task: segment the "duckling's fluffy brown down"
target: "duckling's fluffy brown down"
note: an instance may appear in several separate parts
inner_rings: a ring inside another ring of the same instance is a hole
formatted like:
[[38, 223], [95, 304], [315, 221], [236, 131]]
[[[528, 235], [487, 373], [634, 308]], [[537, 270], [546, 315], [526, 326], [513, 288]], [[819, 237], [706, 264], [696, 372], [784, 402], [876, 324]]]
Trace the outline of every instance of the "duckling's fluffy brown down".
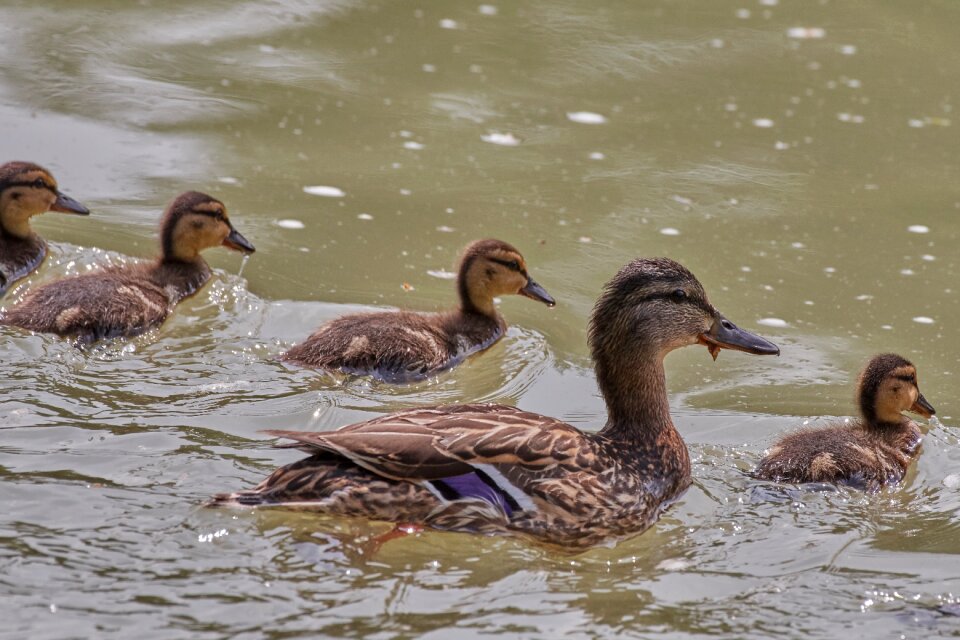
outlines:
[[90, 212], [85, 206], [59, 191], [57, 184], [50, 172], [38, 165], [28, 162], [14, 161], [0, 165], [0, 296], [16, 281], [28, 275], [41, 264], [47, 253], [47, 243], [30, 228], [30, 218], [50, 210], [86, 216]]
[[857, 400], [862, 417], [848, 424], [832, 424], [819, 428], [803, 429], [785, 436], [772, 447], [755, 472], [755, 476], [762, 479], [800, 483], [809, 482], [841, 483], [872, 491], [901, 480], [920, 446], [922, 433], [917, 424], [900, 412], [907, 410], [929, 418], [936, 412], [919, 391], [916, 368], [911, 362], [896, 354], [880, 354], [871, 359], [858, 377]]
[[495, 307], [494, 298], [501, 295], [519, 294], [553, 306], [554, 300], [528, 274], [524, 258], [511, 244], [495, 239], [485, 239], [470, 243], [462, 254], [457, 276], [458, 308], [443, 313], [420, 313], [405, 311], [389, 311], [348, 315], [323, 325], [306, 339], [283, 354], [282, 359], [299, 365], [370, 376], [391, 383], [401, 383], [421, 380], [455, 366], [471, 355], [489, 347], [505, 334], [506, 323]]
[[190, 191], [181, 194], [169, 205], [162, 218], [160, 227], [161, 255], [151, 263], [121, 266], [53, 282], [30, 291], [23, 301], [0, 318], [0, 324], [14, 325], [29, 330], [76, 337], [81, 343], [118, 336], [133, 336], [161, 323], [180, 300], [196, 292], [211, 276], [210, 268], [199, 254], [203, 249], [220, 245], [250, 253], [255, 249], [230, 223], [223, 203], [205, 194]]
[[786, 436], [770, 449], [755, 473], [757, 478], [798, 483], [817, 482], [846, 484], [867, 490], [876, 490], [885, 485], [899, 483], [918, 450], [923, 435], [919, 428], [912, 420], [905, 419], [905, 423], [889, 432], [879, 432], [868, 429], [861, 421], [851, 425], [831, 425], [827, 427], [801, 430]]
[[159, 262], [112, 269], [53, 282], [30, 293], [23, 302], [7, 312], [0, 320], [1, 324], [14, 325], [28, 330], [76, 337], [83, 343], [111, 337], [135, 335], [162, 323], [178, 301], [199, 289], [211, 275], [206, 263]]
[[283, 357], [287, 361], [325, 369], [338, 369], [346, 373], [373, 374], [381, 379], [399, 382], [419, 379], [456, 365], [470, 354], [487, 347], [503, 335], [505, 326], [501, 319], [478, 314], [466, 314], [455, 312], [429, 315], [406, 311], [355, 314], [337, 319], [321, 327], [305, 341], [289, 350]]

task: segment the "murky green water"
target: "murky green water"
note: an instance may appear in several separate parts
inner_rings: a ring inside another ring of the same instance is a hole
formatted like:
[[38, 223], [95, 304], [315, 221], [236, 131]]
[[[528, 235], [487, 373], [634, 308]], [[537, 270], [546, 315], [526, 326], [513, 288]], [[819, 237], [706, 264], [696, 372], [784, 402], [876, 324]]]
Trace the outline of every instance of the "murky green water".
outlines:
[[[0, 424], [0, 635], [11, 638], [502, 637], [936, 637], [959, 633], [960, 445], [950, 426], [933, 426], [905, 486], [876, 495], [772, 490], [745, 477], [777, 433], [811, 417], [850, 414], [853, 377], [871, 353], [893, 349], [918, 363], [925, 395], [950, 425], [957, 370], [960, 185], [955, 104], [960, 78], [960, 5], [949, 2], [583, 2], [428, 3], [361, 1], [0, 2], [0, 160], [26, 159], [50, 166], [65, 189], [95, 210], [88, 220], [47, 214], [34, 225], [52, 242], [52, 255], [39, 273], [0, 302], [7, 305], [32, 285], [96, 265], [152, 254], [158, 212], [178, 191], [201, 188], [225, 200], [236, 225], [259, 249], [238, 277], [241, 258], [220, 249], [207, 254], [218, 275], [157, 332], [83, 352], [53, 338], [0, 329]], [[726, 353], [714, 364], [704, 349], [687, 349], [667, 359], [673, 414], [694, 458], [694, 486], [655, 528], [617, 547], [566, 557], [520, 541], [431, 533], [389, 543], [373, 558], [364, 555], [364, 540], [384, 527], [291, 513], [236, 514], [200, 508], [208, 494], [251, 485], [299, 453], [271, 451], [257, 431], [264, 428], [327, 429], [415, 404], [481, 400], [515, 403], [593, 430], [604, 420], [585, 344], [585, 323], [600, 286], [620, 265], [636, 255], [668, 255], [690, 266], [728, 317], [781, 343], [779, 360]], [[501, 236], [524, 251], [534, 276], [559, 300], [555, 310], [516, 297], [502, 301], [510, 335], [488, 353], [432, 383], [396, 389], [356, 380], [345, 385], [276, 363], [274, 357], [322, 321], [366, 305], [435, 309], [451, 303], [453, 283], [428, 273], [451, 269], [461, 246], [480, 236]], [[342, 197], [312, 196], [309, 186], [336, 187]]]

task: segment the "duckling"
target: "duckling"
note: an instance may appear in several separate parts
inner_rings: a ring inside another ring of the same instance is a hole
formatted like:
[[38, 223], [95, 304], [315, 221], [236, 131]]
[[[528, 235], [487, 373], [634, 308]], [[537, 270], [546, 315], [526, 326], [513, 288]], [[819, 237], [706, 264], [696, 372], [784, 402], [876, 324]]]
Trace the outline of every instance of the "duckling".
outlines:
[[663, 510], [680, 497], [691, 483], [688, 449], [671, 421], [663, 361], [668, 352], [687, 345], [704, 344], [715, 358], [724, 347], [754, 354], [780, 354], [777, 346], [734, 325], [711, 305], [701, 284], [689, 270], [667, 257], [630, 261], [606, 286], [593, 311], [588, 336], [599, 385], [608, 409], [607, 423], [598, 433], [585, 433], [559, 420], [509, 406], [490, 404], [470, 404], [411, 409], [327, 432], [267, 431], [294, 442], [277, 446], [298, 448], [311, 455], [277, 470], [252, 490], [213, 496], [210, 506], [282, 507], [426, 526], [441, 530], [524, 535], [544, 543], [583, 548], [640, 533], [656, 521]]
[[554, 307], [555, 300], [528, 275], [524, 258], [512, 245], [499, 240], [488, 239], [472, 242], [463, 252], [457, 275], [457, 288], [460, 305], [455, 310], [438, 313], [395, 311], [352, 314], [324, 324], [305, 340], [282, 355], [281, 359], [299, 365], [370, 376], [387, 382], [398, 383], [422, 380], [457, 365], [471, 355], [488, 348], [504, 335], [507, 324], [494, 305], [494, 298], [499, 295], [519, 294]]
[[40, 265], [46, 255], [48, 245], [40, 236], [31, 230], [29, 218], [47, 211], [54, 211], [88, 216], [89, 211], [84, 205], [59, 191], [56, 181], [49, 171], [33, 163], [16, 161], [0, 165], [0, 296], [15, 282], [28, 275]]
[[900, 355], [889, 353], [873, 357], [859, 376], [857, 395], [861, 418], [851, 424], [837, 423], [818, 428], [799, 430], [780, 439], [766, 454], [755, 473], [756, 477], [769, 480], [800, 483], [805, 482], [839, 483], [874, 491], [886, 485], [899, 483], [918, 451], [922, 435], [917, 423], [900, 413], [907, 410], [930, 419], [936, 411], [919, 391], [916, 367]]
[[47, 284], [29, 292], [22, 302], [0, 317], [0, 324], [12, 325], [33, 331], [76, 337], [82, 343], [118, 336], [133, 336], [162, 323], [178, 302], [197, 291], [211, 276], [210, 268], [200, 254], [203, 249], [220, 245], [250, 254], [256, 249], [230, 224], [224, 204], [211, 196], [192, 191], [181, 194], [166, 209], [160, 224], [161, 254], [152, 262], [108, 268], [98, 272], [71, 277]]

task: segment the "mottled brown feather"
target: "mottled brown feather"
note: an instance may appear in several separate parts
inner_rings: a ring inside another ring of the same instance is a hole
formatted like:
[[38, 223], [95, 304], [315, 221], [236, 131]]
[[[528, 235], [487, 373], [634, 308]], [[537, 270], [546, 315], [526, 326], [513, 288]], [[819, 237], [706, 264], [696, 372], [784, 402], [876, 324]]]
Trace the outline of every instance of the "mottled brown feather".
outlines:
[[[323, 433], [269, 431], [271, 435], [294, 441], [280, 447], [295, 447], [312, 455], [281, 468], [252, 490], [214, 496], [210, 506], [275, 506], [401, 522], [419, 523], [441, 530], [523, 534], [545, 543], [582, 548], [640, 533], [656, 521], [663, 509], [677, 499], [690, 484], [690, 461], [686, 447], [670, 419], [662, 360], [670, 350], [693, 343], [723, 319], [708, 303], [692, 273], [668, 259], [640, 260], [627, 264], [605, 290], [591, 320], [591, 343], [602, 391], [609, 410], [608, 422], [599, 433], [585, 433], [556, 419], [498, 404], [474, 404], [412, 409]], [[472, 478], [484, 475], [517, 502], [516, 508], [503, 509], [471, 492], [444, 497], [435, 484], [470, 473]], [[686, 286], [696, 297], [672, 302], [661, 295], [663, 287]]]

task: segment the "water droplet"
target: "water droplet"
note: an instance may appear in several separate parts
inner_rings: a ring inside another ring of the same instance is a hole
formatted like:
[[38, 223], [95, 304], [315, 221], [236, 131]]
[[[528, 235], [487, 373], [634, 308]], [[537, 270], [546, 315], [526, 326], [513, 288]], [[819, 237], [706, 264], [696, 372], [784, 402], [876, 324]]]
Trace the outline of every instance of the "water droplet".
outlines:
[[281, 228], [290, 229], [304, 229], [305, 225], [302, 221], [294, 219], [283, 219], [275, 221], [275, 224]]
[[759, 128], [770, 128], [774, 126], [774, 120], [767, 118], [757, 118], [752, 121], [753, 125]]
[[667, 227], [660, 229], [660, 234], [668, 236], [676, 236], [680, 235], [680, 232], [677, 228]]
[[916, 224], [918, 225], [910, 225], [907, 229], [910, 233], [924, 234], [929, 233], [930, 229], [927, 225], [922, 225]]

